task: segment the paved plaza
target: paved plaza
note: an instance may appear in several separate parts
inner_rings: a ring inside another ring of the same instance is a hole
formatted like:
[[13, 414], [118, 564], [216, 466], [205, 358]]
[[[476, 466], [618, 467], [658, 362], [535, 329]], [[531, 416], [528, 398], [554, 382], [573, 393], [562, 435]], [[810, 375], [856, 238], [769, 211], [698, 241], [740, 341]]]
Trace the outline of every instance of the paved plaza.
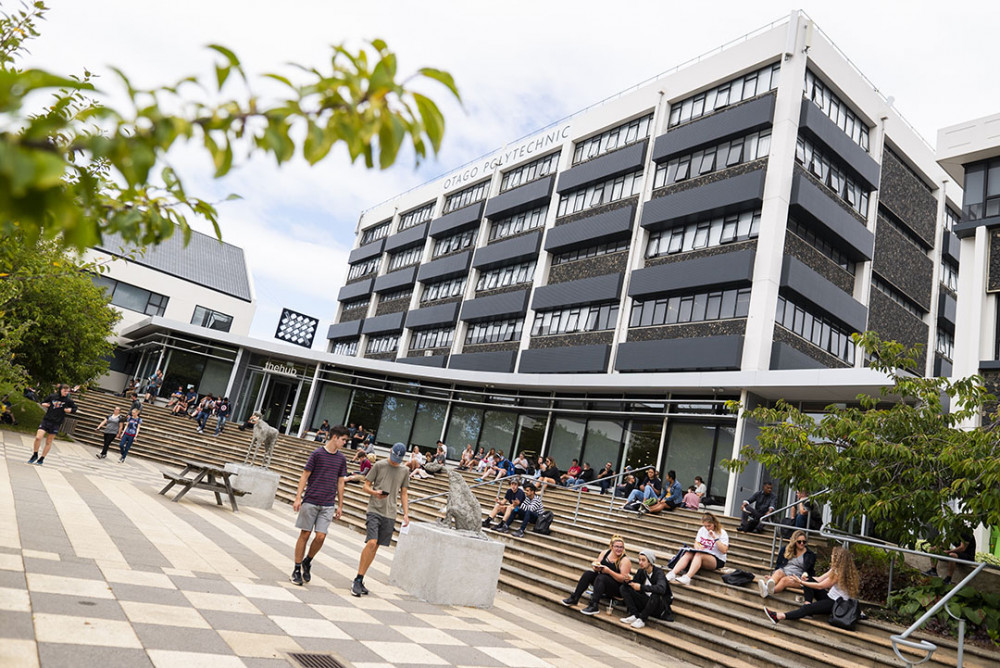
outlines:
[[393, 550], [382, 548], [367, 577], [372, 596], [354, 599], [347, 590], [356, 571], [362, 536], [340, 526], [334, 527], [314, 566], [312, 583], [302, 588], [288, 582], [295, 531], [291, 507], [280, 502], [270, 511], [246, 508], [236, 514], [215, 504], [213, 495], [196, 490], [177, 504], [156, 493], [164, 482], [158, 466], [136, 458], [119, 465], [115, 457], [97, 461], [92, 450], [73, 443], [58, 442], [42, 467], [27, 464], [32, 442], [26, 435], [0, 431], [0, 667], [61, 666], [222, 668], [295, 666], [288, 653], [333, 654], [342, 664], [360, 667], [426, 665], [533, 667], [684, 664], [571, 617], [500, 592], [491, 611], [426, 604], [387, 583]]

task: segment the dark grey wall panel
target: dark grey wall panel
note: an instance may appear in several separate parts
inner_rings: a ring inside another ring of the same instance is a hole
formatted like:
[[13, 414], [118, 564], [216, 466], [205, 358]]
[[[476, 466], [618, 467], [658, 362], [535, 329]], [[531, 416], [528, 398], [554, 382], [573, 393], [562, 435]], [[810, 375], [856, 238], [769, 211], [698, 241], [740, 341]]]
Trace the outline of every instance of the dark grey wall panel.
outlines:
[[975, 220], [964, 221], [954, 226], [953, 231], [960, 239], [963, 239], [974, 236], [978, 227], [994, 228], [1000, 225], [1000, 216], [993, 216]]
[[391, 235], [385, 239], [385, 252], [393, 252], [411, 246], [416, 245], [426, 239], [429, 227], [429, 223], [423, 223], [412, 228]]
[[864, 331], [867, 318], [867, 311], [866, 307], [795, 257], [785, 256], [782, 267], [780, 286], [819, 308], [857, 331]]
[[643, 166], [648, 139], [641, 141], [621, 149], [616, 150], [578, 165], [560, 174], [557, 187], [558, 192], [563, 193], [577, 188], [586, 184], [610, 178], [630, 172]]
[[743, 343], [743, 336], [730, 335], [688, 339], [674, 339], [619, 343], [615, 369], [624, 372], [665, 371], [710, 370], [731, 370], [740, 368]]
[[762, 202], [765, 177], [765, 170], [760, 169], [754, 171], [653, 199], [644, 205], [640, 223], [645, 228], [655, 229], [737, 211]]
[[939, 291], [938, 320], [950, 324], [953, 329], [956, 322], [957, 302], [953, 296], [944, 291]]
[[413, 266], [404, 268], [382, 276], [377, 277], [374, 282], [374, 292], [385, 292], [402, 288], [415, 283], [418, 266]]
[[338, 301], [347, 301], [367, 295], [371, 294], [374, 282], [374, 278], [368, 278], [343, 286], [338, 293]]
[[483, 215], [484, 201], [467, 206], [440, 217], [430, 222], [430, 236], [436, 238], [447, 236], [467, 228], [477, 226]]
[[352, 264], [378, 256], [382, 253], [386, 239], [380, 239], [376, 241], [355, 249], [351, 251], [348, 261]]
[[453, 302], [451, 303], [410, 310], [406, 317], [406, 323], [408, 328], [422, 328], [454, 324], [457, 319], [460, 302]]
[[874, 234], [856, 218], [834, 201], [833, 195], [826, 192], [796, 169], [793, 179], [790, 204], [793, 214], [804, 214], [812, 221], [818, 224], [829, 233], [844, 242], [846, 247], [841, 249], [857, 260], [872, 260], [874, 248]]
[[773, 342], [769, 369], [774, 370], [813, 369], [823, 369], [827, 367], [819, 361], [801, 352], [784, 342], [776, 341]]
[[538, 349], [529, 349], [522, 352], [518, 369], [518, 373], [606, 373], [610, 355], [611, 346], [607, 344], [600, 344]]
[[630, 237], [636, 207], [634, 206], [618, 208], [549, 229], [546, 237], [545, 250], [553, 253], [557, 253], [591, 245], [605, 239], [610, 240]]
[[476, 269], [487, 269], [526, 260], [534, 259], [539, 253], [541, 242], [542, 233], [540, 230], [481, 248], [476, 250], [472, 265]]
[[417, 273], [417, 280], [425, 282], [468, 274], [473, 251], [464, 251], [441, 258], [419, 266]]
[[448, 355], [443, 355], [423, 356], [419, 356], [396, 358], [395, 362], [399, 363], [440, 368], [445, 368], [448, 360]]
[[488, 352], [452, 355], [448, 364], [448, 368], [465, 370], [480, 371], [513, 372], [518, 351], [499, 351], [497, 352]]
[[461, 320], [466, 321], [486, 320], [523, 315], [527, 310], [529, 290], [520, 290], [520, 291], [504, 293], [465, 301], [461, 311]]
[[863, 149], [851, 139], [821, 110], [808, 99], [803, 99], [801, 105], [800, 126], [837, 155], [873, 190], [878, 188], [880, 168], [878, 163]]
[[551, 175], [510, 190], [488, 200], [485, 209], [485, 216], [493, 220], [544, 204], [550, 201], [556, 175]]
[[616, 273], [539, 287], [534, 292], [532, 300], [532, 308], [536, 310], [543, 310], [578, 305], [612, 301], [620, 297], [624, 274]]
[[362, 333], [368, 335], [372, 335], [402, 331], [405, 316], [405, 312], [394, 313], [370, 318], [363, 321]]
[[934, 376], [939, 377], [951, 377], [953, 368], [952, 362], [944, 358], [939, 355], [935, 355], [934, 364]]
[[330, 325], [327, 335], [327, 339], [334, 340], [353, 338], [359, 336], [363, 320], [358, 320], [339, 323]]
[[653, 150], [653, 161], [662, 162], [674, 156], [690, 152], [697, 148], [740, 136], [771, 126], [774, 113], [775, 95], [769, 94], [759, 98], [680, 126], [656, 138]]
[[629, 289], [629, 296], [639, 299], [676, 293], [689, 292], [702, 288], [710, 288], [748, 284], [752, 281], [755, 252], [750, 249], [736, 252], [653, 266], [637, 270], [632, 273]]
[[955, 234], [945, 229], [943, 236], [942, 254], [944, 259], [949, 260], [955, 265], [959, 265], [960, 261], [961, 242]]

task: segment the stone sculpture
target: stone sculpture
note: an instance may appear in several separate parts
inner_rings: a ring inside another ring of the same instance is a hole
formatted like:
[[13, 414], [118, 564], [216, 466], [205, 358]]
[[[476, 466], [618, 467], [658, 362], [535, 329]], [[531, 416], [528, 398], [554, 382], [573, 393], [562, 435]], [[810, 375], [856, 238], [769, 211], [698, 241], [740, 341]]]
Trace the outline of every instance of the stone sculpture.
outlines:
[[263, 447], [262, 458], [263, 456], [262, 467], [267, 469], [270, 463], [278, 433], [277, 429], [267, 424], [262, 418], [262, 414], [258, 411], [253, 413], [249, 420], [253, 427], [252, 440], [244, 463], [252, 466], [259, 452]]
[[445, 526], [461, 531], [467, 531], [482, 536], [482, 509], [480, 503], [471, 490], [462, 475], [457, 470], [450, 470], [449, 475], [449, 491], [447, 503], [443, 510], [445, 516], [442, 522]]

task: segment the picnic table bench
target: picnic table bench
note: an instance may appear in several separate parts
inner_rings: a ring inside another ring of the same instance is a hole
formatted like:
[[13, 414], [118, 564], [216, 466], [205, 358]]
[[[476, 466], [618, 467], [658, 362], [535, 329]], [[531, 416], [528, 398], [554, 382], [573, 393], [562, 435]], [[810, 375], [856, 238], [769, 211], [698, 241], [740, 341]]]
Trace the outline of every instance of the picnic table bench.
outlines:
[[233, 511], [238, 512], [235, 496], [243, 496], [246, 492], [233, 489], [229, 477], [235, 473], [223, 468], [201, 462], [185, 462], [185, 468], [178, 474], [166, 471], [162, 472], [163, 477], [169, 481], [159, 494], [164, 495], [175, 485], [180, 485], [182, 490], [171, 500], [178, 501], [189, 491], [195, 488], [211, 491], [215, 494], [217, 505], [223, 505], [222, 493], [226, 494], [229, 500]]

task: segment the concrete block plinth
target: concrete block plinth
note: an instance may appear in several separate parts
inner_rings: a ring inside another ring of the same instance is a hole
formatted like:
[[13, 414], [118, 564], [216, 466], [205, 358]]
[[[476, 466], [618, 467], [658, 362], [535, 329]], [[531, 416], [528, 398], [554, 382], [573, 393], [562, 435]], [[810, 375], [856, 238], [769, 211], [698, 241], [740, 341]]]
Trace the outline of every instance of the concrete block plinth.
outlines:
[[492, 607], [496, 591], [504, 550], [504, 543], [447, 528], [436, 524], [411, 522], [407, 532], [400, 534], [390, 572], [390, 583], [429, 603], [444, 605], [456, 605], [486, 608]]
[[230, 477], [230, 482], [235, 490], [246, 492], [245, 496], [239, 497], [238, 504], [242, 506], [265, 509], [270, 509], [274, 501], [281, 475], [264, 468], [237, 463], [226, 463], [224, 468], [237, 474]]

